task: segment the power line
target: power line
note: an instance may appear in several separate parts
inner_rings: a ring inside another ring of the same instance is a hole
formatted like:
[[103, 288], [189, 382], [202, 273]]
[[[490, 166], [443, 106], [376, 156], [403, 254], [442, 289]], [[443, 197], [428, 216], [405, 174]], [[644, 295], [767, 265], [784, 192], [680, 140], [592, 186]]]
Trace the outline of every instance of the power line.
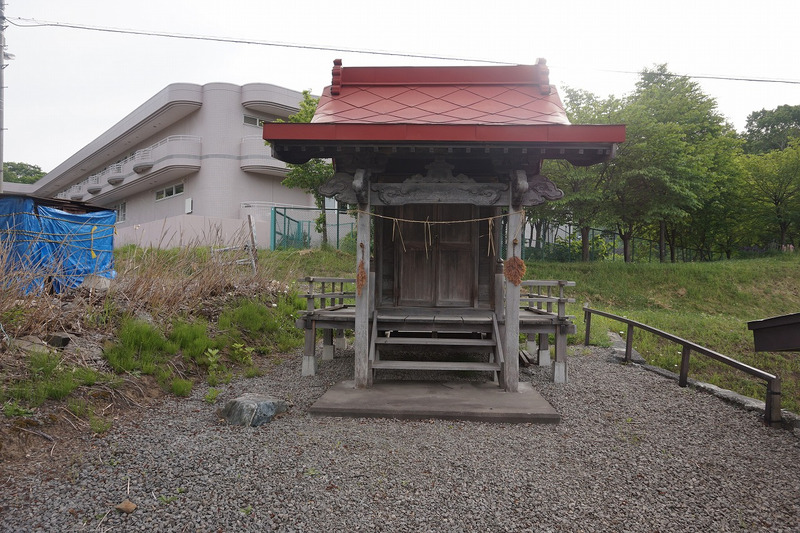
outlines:
[[[318, 45], [256, 40], [237, 38], [150, 31], [120, 28], [94, 26], [82, 24], [64, 22], [48, 21], [18, 17], [11, 18], [6, 17], [6, 21], [19, 28], [44, 27], [53, 27], [110, 33], [178, 39], [278, 47], [305, 50], [313, 50], [413, 58], [506, 65], [513, 65], [517, 63], [492, 60], [439, 55], [417, 54], [393, 51], [347, 48]], [[682, 76], [694, 79], [709, 79], [713, 80], [800, 85], [800, 80], [769, 78], [695, 74], [688, 74], [684, 75], [672, 73], [671, 76]], [[599, 72], [637, 75], [641, 72], [618, 70], [595, 69]]]
[[[37, 20], [17, 17], [13, 19], [7, 18], [8, 22], [17, 27], [23, 28], [40, 27], [54, 27], [111, 33], [179, 39], [230, 43], [289, 48], [305, 50], [312, 50], [329, 51], [425, 59], [430, 59], [454, 61], [512, 65], [513, 63], [482, 59], [453, 57], [449, 56], [417, 54], [379, 50], [367, 50], [316, 45], [255, 40], [235, 38], [185, 34], [93, 26], [80, 24]], [[24, 25], [13, 21], [16, 21], [30, 22]]]
[[[727, 81], [740, 81], [766, 83], [774, 83], [795, 84], [800, 85], [800, 80], [779, 79], [773, 78], [749, 77], [741, 77], [714, 75], [690, 74], [683, 75], [672, 73], [664, 74], [665, 75], [675, 77], [686, 77], [696, 79], [711, 79]], [[616, 70], [604, 70], [600, 69], [599, 71], [604, 72], [626, 74], [640, 74], [640, 72]]]

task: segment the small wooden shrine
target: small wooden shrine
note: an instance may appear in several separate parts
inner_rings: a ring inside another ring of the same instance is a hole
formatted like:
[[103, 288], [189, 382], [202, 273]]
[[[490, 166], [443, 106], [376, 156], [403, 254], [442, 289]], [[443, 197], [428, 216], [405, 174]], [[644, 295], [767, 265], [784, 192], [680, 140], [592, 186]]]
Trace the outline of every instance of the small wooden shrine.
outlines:
[[[525, 207], [560, 198], [563, 193], [540, 173], [543, 159], [564, 159], [576, 165], [590, 165], [611, 158], [626, 132], [623, 125], [570, 125], [557, 92], [550, 84], [545, 60], [526, 66], [452, 67], [342, 67], [340, 59], [334, 62], [332, 85], [325, 89], [311, 124], [266, 124], [263, 137], [271, 144], [274, 157], [295, 165], [313, 158], [332, 158], [337, 173], [320, 191], [358, 208], [356, 306], [330, 305], [311, 310], [300, 323], [311, 332], [303, 373], [315, 372], [314, 329], [355, 329], [355, 387], [370, 387], [375, 372], [382, 369], [495, 370], [505, 391], [517, 391], [519, 334], [556, 335], [555, 381], [566, 381], [566, 334], [575, 330], [565, 313], [520, 306], [520, 283], [523, 273], [521, 233]], [[445, 353], [440, 360], [397, 360], [390, 357], [394, 347], [409, 350], [442, 346], [452, 351], [488, 353], [488, 361], [453, 360]]]

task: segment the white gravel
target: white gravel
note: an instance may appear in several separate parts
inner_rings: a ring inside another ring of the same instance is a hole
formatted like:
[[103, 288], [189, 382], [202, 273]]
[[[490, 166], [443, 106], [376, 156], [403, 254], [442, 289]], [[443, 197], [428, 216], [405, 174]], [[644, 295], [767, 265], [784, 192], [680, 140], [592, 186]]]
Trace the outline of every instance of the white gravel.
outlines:
[[[44, 461], [4, 475], [0, 483], [0, 531], [415, 531], [664, 531], [800, 531], [800, 439], [791, 431], [764, 427], [757, 415], [633, 365], [621, 365], [604, 349], [574, 348], [569, 358], [570, 384], [554, 385], [538, 367], [524, 373], [563, 416], [560, 425], [525, 425], [310, 417], [305, 410], [332, 382], [352, 378], [352, 351], [321, 365], [317, 377], [301, 379], [299, 354], [260, 378], [238, 381], [226, 386], [216, 406], [245, 392], [263, 392], [295, 403], [289, 413], [260, 428], [228, 427], [217, 420], [214, 407], [202, 401], [207, 387], [198, 387], [189, 400], [167, 399], [158, 406], [121, 421], [103, 438], [86, 438], [82, 453], [66, 459], [71, 465], [63, 471]], [[113, 507], [127, 499], [139, 507], [129, 515]]]

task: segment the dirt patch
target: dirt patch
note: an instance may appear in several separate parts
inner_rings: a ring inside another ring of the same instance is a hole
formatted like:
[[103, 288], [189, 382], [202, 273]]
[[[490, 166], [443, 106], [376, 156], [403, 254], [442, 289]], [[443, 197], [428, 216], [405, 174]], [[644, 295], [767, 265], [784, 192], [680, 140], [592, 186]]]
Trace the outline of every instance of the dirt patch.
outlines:
[[[84, 387], [74, 392], [71, 397], [83, 402], [95, 413], [92, 418], [77, 416], [67, 408], [65, 402], [47, 401], [37, 409], [35, 415], [27, 417], [3, 418], [0, 424], [0, 473], [12, 472], [29, 463], [37, 463], [54, 458], [72, 457], [84, 450], [88, 441], [102, 434], [102, 428], [109, 429], [120, 420], [129, 416], [136, 416], [162, 398], [165, 393], [155, 380], [147, 375], [140, 378], [122, 378], [122, 383], [116, 387], [100, 386]], [[55, 461], [54, 466], [63, 462]]]

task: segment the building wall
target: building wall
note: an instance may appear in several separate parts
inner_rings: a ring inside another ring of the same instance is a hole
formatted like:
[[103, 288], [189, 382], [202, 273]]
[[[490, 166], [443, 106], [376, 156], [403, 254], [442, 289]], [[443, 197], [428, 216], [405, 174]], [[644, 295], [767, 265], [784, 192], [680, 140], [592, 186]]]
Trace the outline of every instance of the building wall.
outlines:
[[[263, 144], [260, 125], [245, 124], [244, 115], [268, 121], [289, 116], [302, 99], [302, 93], [265, 84], [236, 85], [225, 83], [211, 83], [194, 87], [193, 102], [169, 101], [169, 87], [144, 104], [103, 135], [84, 149], [90, 156], [73, 165], [66, 162], [59, 166], [62, 175], [46, 176], [50, 191], [75, 199], [80, 194], [84, 201], [106, 208], [117, 208], [124, 204], [124, 218], [118, 222], [117, 245], [136, 243], [143, 246], [201, 244], [204, 236], [231, 236], [241, 225], [250, 211], [241, 207], [245, 201], [263, 204], [314, 207], [312, 195], [280, 185], [286, 173], [286, 164], [271, 157], [271, 149]], [[136, 168], [136, 156], [154, 146], [152, 168]], [[262, 227], [259, 247], [268, 246], [269, 227]], [[182, 192], [157, 199], [158, 191], [175, 192], [175, 185], [182, 187]], [[115, 184], [107, 183], [109, 169], [116, 169]], [[103, 189], [93, 195], [87, 192], [91, 183]], [[108, 146], [126, 145], [113, 152]], [[81, 160], [80, 153], [70, 159]], [[270, 222], [262, 219], [258, 225]], [[184, 110], [174, 111], [182, 105]]]

